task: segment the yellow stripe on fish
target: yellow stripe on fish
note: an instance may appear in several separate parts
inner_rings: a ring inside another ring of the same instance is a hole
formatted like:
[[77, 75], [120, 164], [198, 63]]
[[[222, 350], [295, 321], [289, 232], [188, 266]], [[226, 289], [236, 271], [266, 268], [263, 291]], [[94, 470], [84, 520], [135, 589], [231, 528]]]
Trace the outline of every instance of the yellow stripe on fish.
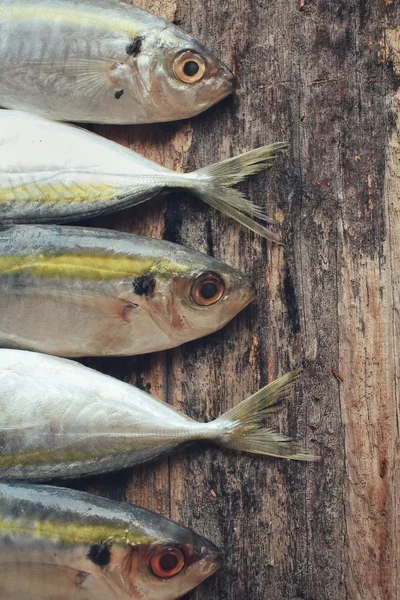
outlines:
[[56, 184], [52, 185], [48, 184], [32, 183], [22, 185], [0, 188], [0, 203], [16, 202], [39, 201], [44, 204], [49, 203], [69, 201], [67, 203], [84, 202], [91, 202], [103, 199], [108, 200], [121, 193], [121, 190], [112, 185], [88, 183], [66, 185], [64, 184]]
[[78, 522], [66, 522], [51, 520], [43, 520], [24, 518], [14, 520], [4, 519], [0, 519], [0, 537], [8, 535], [22, 535], [31, 536], [37, 539], [44, 539], [57, 541], [67, 545], [82, 544], [90, 544], [104, 542], [116, 543], [134, 545], [147, 544], [153, 541], [152, 537], [144, 535], [141, 529], [133, 528], [128, 529], [115, 527], [102, 524]]
[[125, 34], [132, 38], [137, 37], [141, 32], [140, 26], [135, 25], [134, 21], [130, 19], [125, 19], [113, 16], [110, 12], [101, 10], [97, 11], [86, 11], [82, 10], [77, 6], [72, 8], [68, 7], [54, 6], [39, 6], [35, 7], [14, 5], [0, 8], [0, 19], [29, 20], [34, 20], [52, 21], [55, 23], [80, 26], [84, 25], [88, 25], [106, 30]]
[[[72, 448], [64, 447], [61, 452], [58, 448], [56, 453], [53, 449], [30, 450], [13, 453], [0, 453], [0, 468], [7, 468], [13, 465], [17, 464], [21, 466], [27, 466], [44, 464], [48, 463], [55, 464], [69, 463], [80, 460], [91, 460], [97, 458], [102, 458], [104, 455], [104, 451], [91, 452], [83, 454], [78, 450]], [[108, 456], [113, 454], [112, 448], [107, 449]], [[115, 448], [115, 454], [122, 451]]]
[[142, 257], [130, 257], [118, 255], [104, 256], [93, 254], [67, 254], [47, 255], [0, 256], [0, 276], [19, 275], [26, 275], [41, 278], [68, 279], [79, 279], [89, 281], [99, 281], [138, 277], [149, 274], [163, 276], [189, 273], [193, 268], [193, 266], [184, 265], [164, 259], [160, 260]]

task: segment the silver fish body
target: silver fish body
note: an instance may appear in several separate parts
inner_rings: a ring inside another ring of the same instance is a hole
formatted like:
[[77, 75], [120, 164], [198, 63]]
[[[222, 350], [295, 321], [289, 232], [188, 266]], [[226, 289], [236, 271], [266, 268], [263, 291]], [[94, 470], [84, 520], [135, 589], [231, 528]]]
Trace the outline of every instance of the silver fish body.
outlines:
[[218, 330], [254, 298], [254, 287], [248, 278], [238, 271], [213, 258], [168, 242], [112, 231], [91, 228], [27, 225], [0, 228], [0, 346], [27, 349], [63, 356], [120, 355], [141, 354], [170, 348]]
[[72, 490], [48, 486], [0, 483], [0, 600], [111, 600], [174, 600], [193, 588], [214, 572], [220, 565], [219, 551], [213, 544], [185, 527], [139, 507]]
[[292, 440], [263, 427], [265, 417], [290, 390], [290, 385], [298, 373], [286, 375], [242, 402], [211, 423], [199, 423], [165, 403], [134, 387], [69, 360], [25, 351], [0, 349], [0, 479], [40, 481], [71, 478], [96, 474], [125, 468], [149, 461], [184, 444], [203, 441], [238, 450], [300, 460], [311, 460], [315, 458], [304, 451]]
[[271, 164], [278, 153], [287, 147], [285, 143], [278, 143], [259, 148], [237, 157], [188, 174], [176, 173], [160, 166], [127, 148], [78, 127], [52, 121], [36, 115], [15, 111], [0, 110], [0, 224], [33, 223], [60, 223], [73, 221], [119, 210], [142, 202], [167, 189], [181, 188], [190, 191], [212, 206], [226, 213], [261, 235], [277, 241], [277, 236], [252, 219], [252, 217], [268, 220], [262, 209], [243, 197], [239, 191], [231, 188], [235, 183]]
[[202, 45], [177, 27], [145, 11], [119, 0], [0, 0], [0, 106], [33, 112], [59, 120], [106, 123], [146, 123], [168, 121], [187, 118], [198, 114], [230, 94], [234, 86], [234, 79], [228, 68]]

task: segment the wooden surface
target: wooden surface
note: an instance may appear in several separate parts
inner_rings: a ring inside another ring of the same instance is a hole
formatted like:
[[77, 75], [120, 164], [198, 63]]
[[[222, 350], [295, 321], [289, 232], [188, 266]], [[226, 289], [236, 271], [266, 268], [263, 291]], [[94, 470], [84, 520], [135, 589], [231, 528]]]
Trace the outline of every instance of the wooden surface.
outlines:
[[258, 285], [258, 299], [221, 332], [172, 351], [145, 357], [86, 361], [92, 366], [145, 389], [199, 420], [211, 420], [276, 376], [296, 367], [305, 366], [305, 374], [284, 410], [270, 424], [304, 440], [308, 448], [322, 455], [321, 463], [308, 465], [197, 447], [140, 469], [78, 483], [79, 487], [120, 499], [128, 499], [191, 526], [223, 547], [225, 562], [222, 571], [189, 595], [191, 600], [390, 600], [400, 598], [399, 336], [400, 330], [400, 160], [398, 115], [400, 95], [395, 95], [400, 76], [399, 5], [396, 0], [201, 0], [141, 0], [140, 5], [176, 22], [215, 51], [236, 71], [240, 85], [236, 95], [192, 121], [149, 127], [95, 127], [97, 131], [124, 144], [173, 169], [189, 171], [268, 142], [289, 140], [290, 152], [267, 173], [255, 177], [242, 188], [280, 222], [286, 248], [270, 245], [190, 197], [178, 195], [155, 199], [140, 208], [97, 220], [96, 224], [161, 237], [209, 253], [251, 274]]

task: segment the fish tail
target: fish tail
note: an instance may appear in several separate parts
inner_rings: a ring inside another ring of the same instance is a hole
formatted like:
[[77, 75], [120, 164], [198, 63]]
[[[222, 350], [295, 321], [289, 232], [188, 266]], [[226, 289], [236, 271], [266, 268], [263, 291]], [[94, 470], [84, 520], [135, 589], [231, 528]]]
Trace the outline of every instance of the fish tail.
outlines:
[[293, 382], [302, 371], [298, 370], [279, 378], [249, 397], [214, 421], [215, 435], [214, 442], [225, 447], [235, 450], [295, 460], [310, 461], [316, 461], [319, 457], [309, 453], [294, 440], [272, 430], [263, 427], [263, 423], [267, 415], [277, 410], [279, 402], [289, 393]]
[[214, 208], [227, 215], [263, 237], [278, 243], [280, 240], [279, 236], [256, 221], [258, 219], [271, 224], [276, 222], [268, 217], [263, 209], [244, 196], [242, 192], [232, 187], [248, 177], [272, 165], [277, 155], [287, 149], [288, 144], [283, 141], [255, 149], [233, 158], [228, 159], [186, 175], [186, 187], [190, 187], [193, 192], [205, 202]]

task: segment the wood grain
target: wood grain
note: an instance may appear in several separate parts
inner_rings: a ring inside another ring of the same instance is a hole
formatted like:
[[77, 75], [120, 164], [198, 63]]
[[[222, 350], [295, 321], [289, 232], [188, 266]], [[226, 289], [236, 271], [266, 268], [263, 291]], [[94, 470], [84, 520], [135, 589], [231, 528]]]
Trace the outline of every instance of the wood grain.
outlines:
[[167, 353], [135, 358], [88, 361], [90, 365], [145, 389], [201, 421], [214, 418], [271, 379], [294, 367], [305, 366], [305, 372], [286, 408], [270, 424], [303, 439], [307, 447], [323, 456], [320, 463], [311, 465], [240, 455], [211, 448], [195, 448], [137, 470], [76, 484], [114, 498], [127, 498], [193, 527], [223, 547], [225, 566], [217, 575], [189, 595], [191, 600], [394, 600], [400, 598], [399, 340], [400, 330], [400, 205], [399, 92], [396, 96], [400, 72], [399, 14], [396, 0], [293, 0], [202, 0], [141, 0], [141, 6], [176, 22], [219, 54], [236, 72], [240, 85], [236, 95], [192, 121], [147, 127], [99, 127], [95, 130], [140, 152], [162, 164], [178, 170], [191, 170], [271, 141], [289, 140], [291, 151], [267, 173], [253, 178], [242, 189], [280, 221], [286, 248], [272, 246], [184, 194], [155, 199], [137, 209], [97, 220], [95, 224], [161, 237], [207, 252], [251, 274], [258, 286], [258, 299], [219, 333]]

